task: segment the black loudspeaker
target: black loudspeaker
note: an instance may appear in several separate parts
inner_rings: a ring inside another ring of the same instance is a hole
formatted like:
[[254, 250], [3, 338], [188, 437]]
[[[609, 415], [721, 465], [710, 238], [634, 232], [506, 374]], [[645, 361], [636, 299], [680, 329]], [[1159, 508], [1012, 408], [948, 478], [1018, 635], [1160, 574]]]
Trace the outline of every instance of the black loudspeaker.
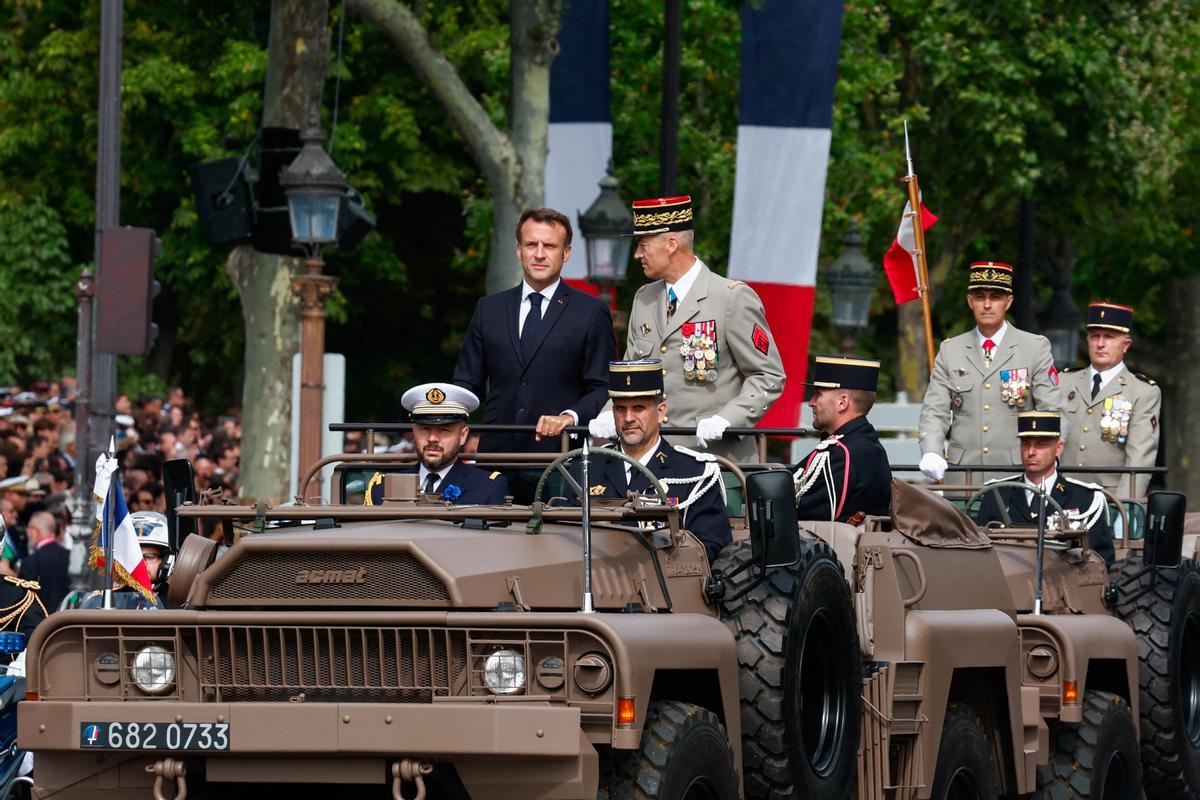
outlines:
[[252, 239], [255, 250], [266, 253], [291, 256], [299, 255], [299, 251], [292, 246], [292, 238], [287, 206], [287, 199], [279, 180], [280, 172], [296, 158], [302, 145], [299, 130], [286, 128], [263, 128], [260, 133], [261, 151]]
[[339, 212], [338, 229], [338, 250], [345, 253], [351, 252], [358, 243], [372, 230], [377, 226], [376, 220], [364, 207], [361, 194], [351, 186], [342, 200]]
[[243, 170], [239, 170], [240, 158], [227, 158], [214, 161], [194, 164], [189, 169], [202, 235], [208, 245], [216, 247], [243, 242], [250, 239], [252, 214], [249, 188]]

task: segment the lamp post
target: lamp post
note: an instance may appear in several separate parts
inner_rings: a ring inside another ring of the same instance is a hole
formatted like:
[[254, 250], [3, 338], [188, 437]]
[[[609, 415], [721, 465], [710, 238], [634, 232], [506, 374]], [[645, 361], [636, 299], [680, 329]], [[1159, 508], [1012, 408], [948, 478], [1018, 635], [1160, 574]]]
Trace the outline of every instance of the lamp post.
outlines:
[[862, 240], [857, 229], [857, 222], [852, 219], [850, 229], [843, 241], [844, 247], [843, 251], [826, 272], [825, 278], [831, 292], [831, 323], [841, 335], [843, 354], [849, 355], [853, 352], [855, 343], [854, 336], [868, 326], [870, 305], [876, 282], [875, 270], [861, 250]]
[[[587, 273], [589, 281], [600, 287], [600, 299], [613, 309], [616, 288], [625, 281], [632, 242], [628, 234], [633, 230], [633, 214], [618, 193], [619, 182], [613, 174], [611, 159], [605, 177], [599, 182], [600, 194], [585, 212], [577, 212], [579, 229], [586, 242]], [[620, 334], [627, 327], [627, 316], [624, 311], [613, 310], [614, 329]]]
[[292, 278], [291, 288], [301, 302], [301, 355], [299, 463], [303, 469], [320, 459], [322, 421], [325, 300], [336, 289], [337, 279], [322, 273], [324, 265], [320, 252], [322, 247], [337, 242], [339, 209], [347, 186], [345, 177], [321, 146], [326, 137], [319, 126], [319, 113], [315, 110], [311, 113], [309, 126], [301, 133], [302, 146], [294, 161], [280, 172], [280, 183], [287, 197], [293, 245], [305, 251], [304, 273]]
[[1073, 366], [1078, 349], [1082, 316], [1069, 291], [1069, 276], [1066, 282], [1060, 281], [1054, 287], [1051, 297], [1038, 315], [1041, 328], [1051, 346], [1053, 359], [1057, 368], [1061, 369]]

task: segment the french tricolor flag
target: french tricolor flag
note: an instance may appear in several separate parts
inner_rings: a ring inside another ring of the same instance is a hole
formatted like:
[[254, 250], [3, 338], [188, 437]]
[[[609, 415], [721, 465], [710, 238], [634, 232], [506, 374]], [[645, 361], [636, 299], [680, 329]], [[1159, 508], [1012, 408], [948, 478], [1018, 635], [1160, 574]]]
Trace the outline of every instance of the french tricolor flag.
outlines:
[[759, 424], [766, 427], [793, 427], [798, 425], [803, 392], [819, 247], [843, 9], [842, 3], [828, 0], [768, 0], [758, 8], [747, 2], [741, 13], [742, 36], [739, 122], [734, 205], [729, 276], [749, 283], [760, 295], [788, 376], [785, 392]]
[[[550, 118], [545, 176], [545, 205], [565, 213], [577, 227], [579, 214], [587, 210], [600, 192], [598, 184], [605, 175], [608, 162], [612, 155], [612, 134], [609, 59], [609, 0], [572, 0], [566, 4], [558, 36], [560, 51], [551, 64]], [[586, 259], [581, 242], [577, 242], [577, 253], [564, 265], [563, 277], [569, 285], [594, 294], [598, 289], [587, 282]]]
[[141, 549], [116, 473], [118, 464], [116, 458], [102, 453], [97, 460], [93, 499], [96, 505], [96, 520], [90, 562], [93, 567], [100, 569], [105, 568], [105, 555], [108, 534], [112, 534], [113, 576], [151, 600], [155, 599], [152, 588], [152, 581], [142, 555]]

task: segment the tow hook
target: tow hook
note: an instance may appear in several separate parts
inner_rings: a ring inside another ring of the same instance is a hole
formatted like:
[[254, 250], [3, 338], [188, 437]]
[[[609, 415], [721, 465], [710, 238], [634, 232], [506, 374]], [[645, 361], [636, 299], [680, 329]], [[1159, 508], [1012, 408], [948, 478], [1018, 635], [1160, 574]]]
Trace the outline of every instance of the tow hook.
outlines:
[[[186, 764], [181, 760], [170, 758], [165, 758], [145, 767], [145, 771], [156, 776], [153, 788], [153, 795], [155, 800], [186, 800], [187, 795], [186, 772]], [[176, 790], [172, 798], [167, 798], [163, 792], [164, 781], [168, 781], [175, 780]]]
[[[406, 758], [394, 763], [391, 768], [391, 773], [393, 778], [392, 787], [393, 800], [426, 800], [426, 791], [423, 776], [431, 774], [433, 770], [432, 764], [415, 759]], [[403, 784], [412, 783], [416, 788], [416, 794], [411, 798], [405, 798], [403, 791]]]

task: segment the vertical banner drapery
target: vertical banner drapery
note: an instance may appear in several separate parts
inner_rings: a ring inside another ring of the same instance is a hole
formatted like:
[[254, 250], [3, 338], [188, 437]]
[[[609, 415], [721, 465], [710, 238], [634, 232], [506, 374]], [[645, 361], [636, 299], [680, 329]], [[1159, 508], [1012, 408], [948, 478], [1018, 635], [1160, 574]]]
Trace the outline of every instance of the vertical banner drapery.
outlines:
[[583, 243], [578, 237], [578, 215], [587, 209], [599, 194], [598, 182], [604, 177], [607, 163], [612, 154], [612, 137], [609, 50], [609, 0], [572, 0], [566, 4], [558, 37], [561, 49], [551, 66], [550, 119], [545, 177], [545, 203], [569, 216], [576, 231], [575, 250], [571, 259], [564, 267], [563, 276], [572, 286], [595, 293], [596, 289], [586, 282], [586, 255]]
[[798, 425], [806, 365], [820, 238], [843, 7], [839, 0], [768, 0], [758, 8], [746, 2], [741, 14], [742, 46], [735, 196], [729, 274], [752, 285], [761, 297], [788, 376], [785, 392], [760, 424], [765, 427], [792, 427]]

